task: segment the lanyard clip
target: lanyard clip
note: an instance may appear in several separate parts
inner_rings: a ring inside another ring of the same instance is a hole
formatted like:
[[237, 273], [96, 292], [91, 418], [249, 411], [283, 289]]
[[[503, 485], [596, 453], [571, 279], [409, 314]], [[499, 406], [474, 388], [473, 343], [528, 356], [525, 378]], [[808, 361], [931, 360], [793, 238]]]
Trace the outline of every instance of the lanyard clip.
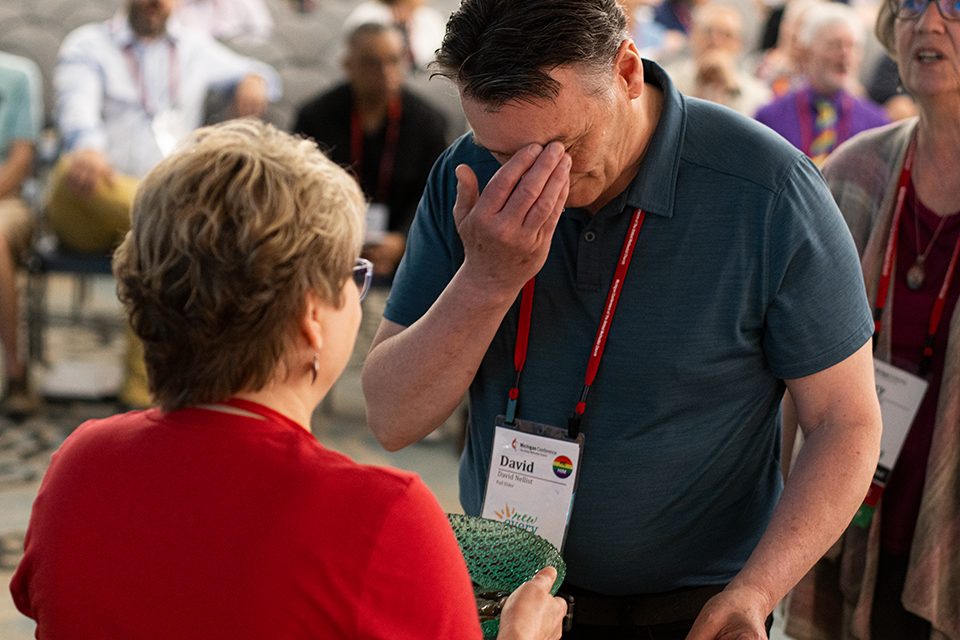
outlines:
[[582, 394], [581, 399], [577, 404], [574, 412], [568, 420], [568, 438], [572, 440], [576, 439], [580, 435], [582, 418], [585, 411], [586, 405], [585, 399], [589, 387], [585, 387]]
[[510, 389], [505, 414], [505, 423], [509, 425], [513, 425], [515, 420], [518, 402], [519, 391], [518, 387], [515, 386]]

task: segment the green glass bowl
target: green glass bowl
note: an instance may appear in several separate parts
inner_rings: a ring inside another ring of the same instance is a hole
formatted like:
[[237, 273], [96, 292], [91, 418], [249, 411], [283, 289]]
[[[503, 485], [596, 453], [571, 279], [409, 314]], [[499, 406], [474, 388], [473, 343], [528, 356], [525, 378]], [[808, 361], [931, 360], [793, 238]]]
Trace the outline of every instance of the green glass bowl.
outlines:
[[[566, 565], [557, 549], [545, 539], [537, 535], [501, 522], [462, 514], [448, 514], [448, 518], [466, 562], [477, 595], [501, 592], [510, 593], [548, 565], [555, 567], [558, 575], [551, 589], [554, 596], [565, 578]], [[484, 638], [495, 638], [499, 628], [499, 617], [481, 622]]]

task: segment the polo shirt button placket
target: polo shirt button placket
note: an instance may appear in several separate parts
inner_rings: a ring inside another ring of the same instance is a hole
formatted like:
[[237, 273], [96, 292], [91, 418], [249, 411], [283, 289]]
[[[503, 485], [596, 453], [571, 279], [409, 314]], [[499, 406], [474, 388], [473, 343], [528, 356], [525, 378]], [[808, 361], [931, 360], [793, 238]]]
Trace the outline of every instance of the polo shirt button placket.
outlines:
[[583, 238], [585, 242], [591, 243], [595, 241], [597, 236], [594, 231], [588, 231], [584, 233]]

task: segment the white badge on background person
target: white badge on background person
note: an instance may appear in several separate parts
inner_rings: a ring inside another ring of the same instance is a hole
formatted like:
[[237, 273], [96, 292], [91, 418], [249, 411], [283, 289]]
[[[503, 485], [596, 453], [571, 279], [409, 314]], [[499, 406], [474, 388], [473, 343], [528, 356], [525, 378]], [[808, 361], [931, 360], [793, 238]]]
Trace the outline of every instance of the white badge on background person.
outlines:
[[875, 378], [882, 419], [882, 433], [880, 457], [878, 466], [887, 470], [892, 470], [927, 389], [928, 383], [919, 377], [883, 361], [875, 360]]
[[158, 148], [162, 156], [166, 157], [174, 151], [177, 145], [189, 135], [190, 129], [184, 126], [183, 114], [178, 111], [170, 109], [156, 114], [151, 121], [151, 128]]
[[491, 462], [481, 516], [532, 532], [548, 540], [558, 549], [562, 549], [572, 508], [578, 478], [583, 444], [582, 434], [575, 440], [559, 437], [565, 430], [520, 420], [514, 425], [506, 425], [501, 415], [496, 422]]
[[367, 206], [366, 217], [366, 227], [364, 243], [369, 245], [373, 245], [382, 243], [388, 228], [389, 218], [389, 207], [382, 203], [372, 202]]

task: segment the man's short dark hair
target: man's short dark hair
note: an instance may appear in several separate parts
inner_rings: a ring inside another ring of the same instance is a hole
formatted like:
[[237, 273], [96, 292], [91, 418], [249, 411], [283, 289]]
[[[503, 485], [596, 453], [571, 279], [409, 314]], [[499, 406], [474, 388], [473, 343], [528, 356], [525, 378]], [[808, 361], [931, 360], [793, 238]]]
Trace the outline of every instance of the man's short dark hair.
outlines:
[[560, 89], [559, 83], [548, 75], [554, 68], [575, 64], [601, 71], [608, 70], [626, 34], [626, 18], [617, 0], [465, 0], [448, 21], [445, 36], [434, 66], [435, 73], [453, 80], [466, 97], [496, 108], [515, 100], [534, 102], [557, 97]]
[[403, 34], [397, 26], [391, 23], [375, 22], [365, 22], [360, 24], [345, 34], [345, 41], [347, 46], [351, 48], [355, 46], [360, 38], [370, 36], [376, 36], [385, 33], [395, 33], [403, 40]]

